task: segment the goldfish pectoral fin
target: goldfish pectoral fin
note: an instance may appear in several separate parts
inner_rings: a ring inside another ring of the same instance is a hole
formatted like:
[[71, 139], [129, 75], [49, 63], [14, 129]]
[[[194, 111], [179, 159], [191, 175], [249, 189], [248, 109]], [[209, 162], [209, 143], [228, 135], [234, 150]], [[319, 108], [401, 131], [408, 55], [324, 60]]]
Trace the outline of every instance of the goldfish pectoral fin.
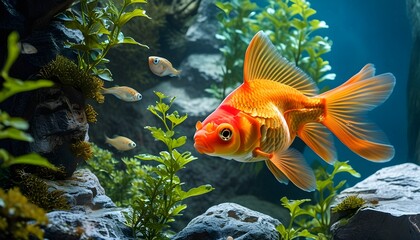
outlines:
[[297, 135], [319, 156], [325, 161], [331, 165], [337, 159], [336, 150], [334, 145], [334, 141], [332, 135], [326, 127], [319, 123], [313, 122], [306, 124], [297, 131]]
[[267, 160], [265, 161], [266, 165], [271, 172], [279, 182], [284, 184], [288, 184], [289, 180], [285, 174], [284, 176], [284, 172], [283, 174], [280, 169], [275, 166], [270, 160]]
[[274, 153], [269, 160], [272, 164], [274, 166], [280, 170], [288, 179], [301, 189], [305, 191], [314, 191], [316, 188], [316, 180], [313, 171], [306, 162], [302, 154], [296, 150], [292, 149], [287, 149], [289, 150]]
[[280, 54], [276, 47], [271, 42], [267, 36], [260, 30], [252, 39], [247, 49], [244, 61], [244, 83], [257, 79], [265, 79], [278, 82], [292, 87], [298, 90], [308, 96], [313, 96], [318, 93], [318, 89], [314, 81], [302, 71], [284, 58]]

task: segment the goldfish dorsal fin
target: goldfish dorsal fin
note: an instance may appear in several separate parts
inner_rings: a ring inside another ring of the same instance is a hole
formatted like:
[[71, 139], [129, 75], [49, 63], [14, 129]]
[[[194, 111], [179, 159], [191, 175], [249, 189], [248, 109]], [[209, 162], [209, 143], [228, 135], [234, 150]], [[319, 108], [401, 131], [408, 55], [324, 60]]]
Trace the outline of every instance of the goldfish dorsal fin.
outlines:
[[318, 93], [318, 89], [314, 81], [302, 71], [289, 62], [279, 54], [276, 48], [262, 31], [259, 31], [252, 39], [247, 49], [244, 64], [244, 83], [257, 79], [264, 79], [278, 82], [287, 85], [296, 89], [308, 96], [313, 96]]

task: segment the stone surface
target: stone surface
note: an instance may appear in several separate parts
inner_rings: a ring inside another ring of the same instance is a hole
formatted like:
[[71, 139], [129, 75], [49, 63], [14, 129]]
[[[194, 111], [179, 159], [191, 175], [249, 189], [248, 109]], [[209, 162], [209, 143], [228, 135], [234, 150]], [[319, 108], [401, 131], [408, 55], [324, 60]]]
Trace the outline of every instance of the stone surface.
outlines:
[[[336, 199], [336, 203], [340, 202], [347, 196], [352, 195], [356, 195], [362, 198], [367, 202], [366, 207], [362, 207], [349, 219], [338, 221], [332, 226], [333, 238], [338, 240], [355, 239], [379, 239], [383, 240], [392, 239], [420, 239], [420, 166], [411, 163], [407, 163], [390, 167], [384, 168], [354, 186], [343, 191]], [[332, 218], [337, 220], [337, 216], [333, 215]]]
[[218, 52], [218, 48], [220, 47], [220, 43], [218, 41], [215, 37], [216, 32], [217, 33], [219, 25], [215, 15], [221, 11], [215, 5], [215, 0], [201, 0], [201, 4], [200, 4], [196, 18], [196, 22], [190, 26], [186, 34], [187, 46], [190, 52], [198, 52], [202, 53], [209, 52]]
[[276, 228], [281, 222], [269, 216], [249, 209], [234, 203], [224, 203], [210, 208], [203, 214], [193, 219], [188, 225], [188, 226], [176, 235], [172, 240], [191, 240], [195, 239], [206, 240], [226, 240], [229, 235], [236, 240], [269, 240], [278, 239], [279, 236]]
[[124, 224], [125, 220], [123, 215], [123, 211], [129, 211], [126, 209], [117, 208], [110, 198], [105, 195], [105, 191], [100, 184], [96, 176], [87, 169], [80, 169], [75, 171], [72, 177], [66, 180], [52, 181], [46, 181], [51, 190], [62, 190], [64, 194], [71, 206], [71, 209], [67, 211], [54, 211], [47, 213], [49, 223], [45, 231], [45, 239], [132, 239], [131, 234], [131, 229]]

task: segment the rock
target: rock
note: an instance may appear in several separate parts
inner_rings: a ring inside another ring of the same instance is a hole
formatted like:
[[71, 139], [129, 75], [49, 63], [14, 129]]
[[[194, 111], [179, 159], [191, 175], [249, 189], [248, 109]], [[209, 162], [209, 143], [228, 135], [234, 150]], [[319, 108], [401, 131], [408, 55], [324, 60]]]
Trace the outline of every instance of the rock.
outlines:
[[47, 213], [49, 223], [45, 230], [44, 238], [49, 239], [133, 239], [131, 229], [124, 224], [125, 219], [122, 213], [128, 209], [117, 208], [110, 198], [106, 196], [104, 191], [97, 178], [89, 169], [80, 169], [75, 171], [72, 177], [68, 180], [50, 181], [46, 181], [51, 190], [58, 190], [63, 191], [71, 206], [70, 211], [54, 211]]
[[281, 222], [269, 216], [249, 209], [234, 203], [223, 203], [216, 206], [211, 207], [203, 214], [193, 219], [186, 228], [174, 236], [172, 240], [190, 240], [194, 239], [207, 240], [225, 240], [230, 236], [237, 240], [252, 240], [256, 239], [263, 240], [271, 240], [280, 238], [276, 228]]
[[[340, 203], [346, 196], [352, 195], [356, 195], [362, 198], [367, 202], [367, 206], [360, 209], [353, 216], [348, 219], [343, 218], [336, 220], [331, 229], [335, 240], [358, 239], [403, 239], [408, 240], [413, 239], [420, 239], [420, 166], [411, 163], [407, 163], [390, 167], [384, 168], [352, 187], [345, 190], [337, 196], [336, 203]], [[338, 219], [337, 215], [333, 214], [331, 219]]]
[[219, 27], [219, 24], [216, 18], [217, 13], [221, 12], [216, 6], [214, 0], [202, 0], [200, 4], [196, 18], [196, 22], [190, 26], [186, 34], [187, 43], [186, 44], [190, 52], [198, 52], [202, 53], [209, 52], [218, 52], [219, 50], [220, 44], [215, 37]]

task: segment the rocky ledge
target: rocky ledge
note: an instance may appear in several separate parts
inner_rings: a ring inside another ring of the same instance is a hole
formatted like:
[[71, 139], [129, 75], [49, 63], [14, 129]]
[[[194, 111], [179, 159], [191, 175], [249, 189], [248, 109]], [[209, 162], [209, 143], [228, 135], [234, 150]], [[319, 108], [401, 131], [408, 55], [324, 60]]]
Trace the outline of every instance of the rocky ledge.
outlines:
[[80, 239], [133, 239], [131, 236], [131, 229], [124, 224], [125, 220], [123, 213], [126, 209], [117, 208], [110, 198], [106, 196], [103, 188], [100, 184], [97, 178], [92, 172], [87, 169], [80, 169], [75, 171], [72, 177], [66, 180], [52, 181], [47, 182], [51, 190], [58, 190], [63, 191], [71, 207], [69, 211], [53, 211], [48, 213], [49, 224], [46, 228], [44, 237], [47, 239], [63, 239], [67, 240]]
[[353, 216], [344, 218], [336, 215], [331, 216], [336, 220], [331, 229], [335, 240], [354, 239], [403, 239], [408, 240], [420, 239], [420, 166], [411, 163], [407, 163], [381, 169], [374, 174], [354, 186], [343, 191], [337, 198], [336, 202], [338, 203], [348, 196], [356, 195], [366, 201], [366, 205], [358, 210]]

